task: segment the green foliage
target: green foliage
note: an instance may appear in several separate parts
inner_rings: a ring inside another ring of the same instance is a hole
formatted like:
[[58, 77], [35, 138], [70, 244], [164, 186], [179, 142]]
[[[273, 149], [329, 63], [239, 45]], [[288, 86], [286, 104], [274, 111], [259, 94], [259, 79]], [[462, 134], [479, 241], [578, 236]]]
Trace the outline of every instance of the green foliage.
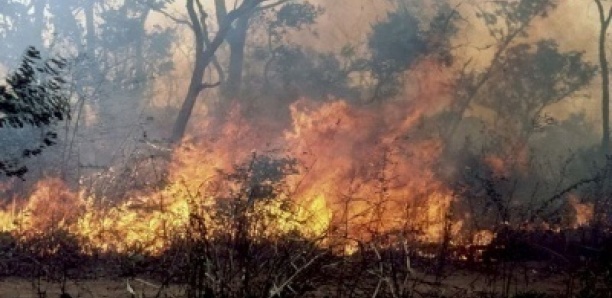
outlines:
[[[460, 175], [450, 178], [458, 185], [465, 184], [460, 188], [468, 191], [463, 195], [470, 200], [472, 205], [482, 209], [482, 214], [494, 215], [498, 218], [489, 218], [491, 222], [522, 218], [526, 216], [525, 208], [530, 208], [530, 213], [534, 210], [546, 210], [546, 214], [540, 214], [550, 223], [557, 219], [547, 213], [551, 211], [558, 215], [558, 208], [548, 205], [544, 198], [552, 196], [558, 192], [557, 185], [571, 173], [574, 181], [582, 181], [580, 174], [586, 174], [589, 178], [588, 168], [582, 169], [576, 168], [576, 163], [571, 160], [556, 160], [558, 154], [567, 154], [561, 150], [553, 153], [563, 139], [546, 142], [541, 140], [552, 137], [553, 131], [562, 138], [572, 134], [584, 136], [584, 122], [579, 118], [572, 118], [560, 123], [543, 112], [545, 108], [570, 97], [578, 90], [587, 86], [595, 74], [596, 68], [584, 58], [583, 53], [573, 51], [563, 52], [553, 40], [542, 40], [535, 43], [521, 43], [508, 47], [499, 57], [497, 62], [485, 70], [464, 75], [458, 85], [458, 95], [475, 94], [474, 103], [491, 110], [495, 114], [494, 123], [487, 125], [483, 124], [481, 132], [483, 141], [471, 154], [468, 150], [458, 152], [454, 159], [460, 161], [456, 168], [465, 169]], [[503, 164], [503, 171], [496, 170], [483, 156], [498, 156]], [[513, 196], [532, 200], [529, 204], [512, 206], [508, 203]], [[538, 147], [531, 137], [534, 133], [538, 133], [541, 142]], [[517, 159], [517, 150], [524, 150], [527, 155]], [[570, 166], [572, 170], [568, 171], [564, 168]], [[557, 164], [553, 169], [550, 164]], [[489, 212], [492, 208], [497, 212]], [[582, 128], [571, 128], [577, 126]]]
[[174, 66], [172, 61], [171, 48], [176, 36], [175, 30], [171, 28], [163, 28], [159, 26], [155, 26], [150, 30], [145, 29], [145, 22], [152, 9], [165, 6], [169, 1], [148, 1], [153, 3], [149, 4], [136, 1], [126, 1], [122, 5], [104, 10], [99, 15], [102, 20], [97, 29], [98, 33], [97, 40], [99, 56], [95, 61], [115, 88], [135, 89], [147, 83], [150, 78], [167, 71], [172, 70]]
[[148, 62], [148, 71], [154, 74], [162, 74], [174, 70], [174, 63], [170, 58], [173, 44], [176, 36], [176, 31], [166, 28], [162, 28], [156, 25], [151, 31], [148, 37], [148, 41], [146, 46], [147, 50], [147, 55], [146, 59]]
[[486, 85], [485, 91], [477, 102], [497, 112], [500, 117], [515, 122], [517, 117], [525, 129], [534, 129], [533, 125], [543, 108], [566, 98], [573, 93], [588, 84], [595, 75], [596, 67], [584, 59], [583, 53], [577, 52], [560, 52], [557, 43], [551, 40], [543, 40], [533, 44], [519, 44], [510, 48], [500, 59], [499, 66], [490, 73], [480, 75], [490, 75], [490, 83]]
[[275, 14], [275, 19], [269, 24], [272, 30], [283, 28], [302, 29], [304, 26], [313, 25], [318, 17], [323, 13], [323, 9], [321, 7], [317, 7], [307, 1], [302, 3], [288, 3], [282, 6]]
[[[263, 77], [265, 96], [278, 96], [288, 98], [298, 98], [305, 95], [314, 98], [324, 98], [330, 95], [341, 96], [346, 94], [347, 75], [338, 59], [334, 54], [316, 52], [303, 46], [292, 44], [287, 38], [288, 32], [306, 30], [316, 23], [318, 17], [324, 13], [323, 9], [308, 2], [295, 2], [291, 1], [277, 8], [265, 11], [259, 18], [267, 32], [267, 44], [255, 45], [254, 59], [265, 61]], [[256, 78], [252, 78], [256, 82], [260, 82]]]
[[[150, 78], [164, 71], [171, 70], [173, 66], [170, 53], [171, 45], [175, 38], [175, 31], [171, 28], [156, 27], [151, 30], [145, 29], [145, 23], [151, 12], [163, 8], [174, 0], [115, 1], [77, 0], [49, 1], [21, 1], [11, 0], [2, 4], [0, 11], [0, 63], [11, 66], [18, 61], [21, 50], [29, 45], [34, 45], [45, 53], [47, 43], [50, 48], [60, 48], [65, 52], [71, 52], [78, 58], [73, 70], [78, 73], [75, 77], [77, 86], [82, 88], [91, 87], [98, 88], [102, 80], [113, 82], [113, 88], [134, 89], [144, 85]], [[82, 22], [83, 12], [91, 8], [95, 31], [89, 32]]]
[[458, 31], [456, 23], [459, 19], [459, 14], [446, 3], [438, 7], [435, 15], [427, 22], [418, 18], [416, 14], [406, 9], [401, 8], [388, 14], [387, 19], [372, 26], [372, 33], [369, 37], [368, 46], [371, 53], [370, 70], [377, 83], [373, 98], [386, 98], [394, 95], [398, 92], [398, 88], [402, 82], [401, 75], [411, 67], [416, 61], [425, 56], [430, 55], [436, 58], [446, 65], [450, 65], [453, 59], [451, 53], [451, 39]]
[[[314, 98], [324, 98], [329, 95], [338, 96], [349, 96], [352, 92], [348, 86], [348, 73], [337, 57], [332, 54], [324, 54], [306, 50], [298, 46], [281, 46], [275, 50], [275, 58], [270, 65], [269, 69], [274, 75], [270, 81], [279, 83], [276, 87], [282, 90], [276, 89], [274, 90], [297, 97], [304, 95]], [[291, 94], [295, 92], [299, 94]]]
[[428, 34], [428, 48], [430, 53], [436, 56], [437, 60], [441, 61], [445, 65], [451, 65], [454, 61], [451, 51], [452, 47], [451, 40], [459, 31], [458, 23], [461, 19], [461, 17], [457, 11], [450, 6], [447, 2], [443, 2], [437, 9], [436, 13], [429, 23]]
[[408, 12], [394, 12], [389, 14], [387, 20], [373, 26], [373, 31], [368, 43], [372, 56], [371, 66], [373, 75], [379, 83], [375, 92], [375, 97], [386, 97], [394, 95], [397, 91], [399, 83], [399, 75], [408, 68], [422, 55], [427, 51], [427, 45], [424, 36], [424, 31], [420, 30], [420, 25], [418, 19]]
[[535, 17], [546, 17], [550, 11], [556, 7], [556, 0], [521, 0], [519, 1], [495, 1], [487, 2], [493, 6], [492, 10], [481, 10], [476, 16], [482, 19], [487, 27], [490, 35], [500, 41], [505, 42], [513, 39], [516, 35], [527, 36], [526, 28]]
[[396, 73], [406, 69], [422, 54], [426, 51], [426, 43], [423, 30], [421, 30], [419, 20], [411, 14], [407, 12], [393, 12], [388, 15], [387, 20], [373, 26], [373, 32], [368, 44], [372, 54], [372, 61], [374, 73]]
[[23, 149], [17, 157], [4, 156], [0, 162], [0, 172], [10, 176], [22, 177], [27, 171], [26, 167], [20, 164], [21, 159], [39, 155], [43, 149], [56, 143], [57, 134], [53, 126], [69, 117], [70, 110], [69, 103], [69, 97], [66, 93], [61, 71], [67, 66], [63, 59], [53, 59], [43, 60], [39, 51], [31, 46], [25, 54], [21, 65], [18, 70], [8, 76], [7, 80], [7, 86], [0, 86], [0, 129], [11, 129], [38, 128], [43, 130], [43, 137], [39, 145], [30, 144], [29, 148]]

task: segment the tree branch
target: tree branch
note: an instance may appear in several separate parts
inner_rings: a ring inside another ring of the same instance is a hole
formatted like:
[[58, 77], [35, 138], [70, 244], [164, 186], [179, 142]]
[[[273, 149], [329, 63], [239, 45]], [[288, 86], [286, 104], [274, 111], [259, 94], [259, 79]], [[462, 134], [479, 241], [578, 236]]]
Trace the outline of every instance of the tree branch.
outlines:
[[565, 195], [574, 190], [575, 190], [584, 185], [600, 181], [603, 177], [599, 174], [594, 177], [583, 179], [567, 187], [560, 192], [556, 194], [545, 200], [541, 207], [537, 209], [531, 217], [532, 222], [538, 216], [542, 214], [553, 202], [561, 198]]
[[200, 91], [204, 90], [205, 89], [209, 89], [217, 87], [221, 84], [221, 81], [218, 81], [214, 83], [203, 83], [200, 87]]
[[277, 0], [279, 1], [262, 6], [257, 9], [259, 11], [261, 11], [272, 8], [290, 1], [291, 0]]
[[161, 14], [165, 17], [175, 22], [176, 23], [192, 27], [192, 24], [188, 21], [184, 19], [181, 19], [175, 16], [174, 16], [167, 12], [161, 9], [159, 9], [151, 8], [155, 11]]
[[[194, 5], [194, 0], [187, 0], [186, 7], [192, 24], [191, 27], [194, 32], [196, 43], [197, 55], [200, 55], [202, 50], [202, 41], [204, 38], [204, 34], [203, 29], [201, 25], [201, 20], [198, 16], [195, 10]], [[199, 3], [199, 0], [195, 0], [195, 1]]]
[[268, 297], [280, 297], [280, 295], [284, 289], [284, 288], [289, 287], [289, 286], [294, 279], [303, 271], [312, 265], [316, 260], [325, 255], [326, 255], [326, 251], [315, 256], [311, 259], [305, 264], [301, 267], [295, 269], [297, 270], [289, 277], [279, 286], [273, 285]]
[[214, 2], [215, 4], [215, 6], [217, 21], [218, 24], [220, 27], [225, 20], [227, 15], [227, 10], [225, 2], [225, 0], [215, 0]]
[[[201, 20], [200, 22], [204, 33], [203, 37], [203, 41], [207, 48], [211, 47], [211, 42], [207, 32], [209, 32], [208, 27], [206, 21], [206, 17], [207, 15], [204, 8], [202, 4], [199, 1], [195, 4], [197, 4], [199, 12], [201, 16]], [[217, 72], [219, 77], [219, 81], [221, 82], [225, 81], [225, 75], [223, 69], [215, 55], [211, 61]]]
[[602, 0], [594, 0], [597, 6], [600, 20], [601, 24], [606, 30], [609, 24], [612, 19], [612, 8], [611, 6], [609, 10], [606, 18], [605, 11], [605, 10], [601, 1]]

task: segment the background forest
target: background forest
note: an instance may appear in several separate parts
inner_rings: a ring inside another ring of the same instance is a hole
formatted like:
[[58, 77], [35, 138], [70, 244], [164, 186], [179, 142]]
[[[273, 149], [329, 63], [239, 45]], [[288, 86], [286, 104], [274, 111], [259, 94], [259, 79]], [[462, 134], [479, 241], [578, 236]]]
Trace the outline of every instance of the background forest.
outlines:
[[[228, 273], [260, 262], [261, 240], [295, 232], [309, 241], [301, 267], [304, 271], [321, 257], [319, 247], [349, 255], [359, 251], [383, 264], [380, 249], [394, 248], [408, 254], [407, 243], [420, 243], [409, 255], [423, 257], [433, 254], [436, 281], [443, 277], [444, 267], [454, 258], [473, 259], [473, 253], [458, 258], [452, 247], [506, 246], [508, 230], [572, 232], [563, 236], [566, 244], [575, 240], [599, 253], [609, 251], [612, 213], [609, 66], [610, 43], [607, 32], [612, 18], [612, 1], [531, 0], [487, 1], [473, 0], [306, 0], [132, 0], [0, 0], [0, 72], [5, 79], [0, 85], [0, 211], [0, 230], [20, 239], [60, 230], [76, 237], [88, 255], [95, 251], [133, 252], [154, 255], [190, 247], [190, 257], [210, 254], [211, 238], [231, 246], [240, 266], [214, 271], [241, 290], [237, 292], [197, 283], [200, 268], [188, 267], [189, 297], [204, 297], [207, 292], [223, 297], [281, 295], [302, 269], [286, 270], [283, 281], [259, 288]], [[368, 271], [378, 281], [374, 296], [388, 292], [389, 297], [412, 297], [414, 289], [392, 284], [385, 266]], [[569, 252], [538, 242], [527, 246], [545, 247], [550, 260]], [[509, 297], [514, 270], [504, 281], [504, 294]], [[594, 269], [604, 280], [612, 270]]]

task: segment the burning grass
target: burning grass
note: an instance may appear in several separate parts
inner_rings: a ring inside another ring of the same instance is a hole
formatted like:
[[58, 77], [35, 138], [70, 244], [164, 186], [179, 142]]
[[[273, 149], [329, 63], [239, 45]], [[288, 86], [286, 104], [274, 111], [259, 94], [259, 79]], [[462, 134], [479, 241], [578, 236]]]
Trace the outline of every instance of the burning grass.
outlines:
[[[192, 214], [202, 213], [211, 218], [234, 200], [247, 200], [255, 209], [267, 213], [267, 218], [280, 234], [296, 232], [314, 237], [331, 232], [344, 234], [345, 238], [364, 241], [390, 231], [411, 229], [420, 233], [418, 237], [424, 241], [438, 242], [446, 231], [444, 222], [454, 198], [451, 190], [437, 177], [433, 167], [441, 151], [441, 143], [436, 139], [406, 140], [403, 136], [414, 121], [410, 114], [402, 121], [390, 121], [367, 108], [352, 107], [342, 100], [324, 104], [302, 100], [292, 106], [292, 127], [271, 137], [269, 131], [264, 138], [258, 125], [241, 116], [237, 106], [226, 122], [219, 124], [203, 123], [209, 133], [204, 136], [188, 140], [174, 152], [169, 168], [167, 183], [160, 190], [136, 193], [125, 200], [103, 207], [96, 203], [102, 199], [80, 192], [72, 192], [61, 180], [50, 178], [39, 182], [30, 197], [0, 213], [3, 223], [1, 229], [27, 237], [32, 234], [44, 233], [52, 227], [63, 228], [87, 242], [86, 246], [105, 251], [127, 252], [133, 249], [142, 249], [149, 253], [162, 253], [171, 237], [182, 236]], [[452, 226], [453, 237], [458, 237], [461, 223]]]
[[[427, 106], [393, 102], [377, 107], [357, 107], [340, 100], [325, 103], [302, 100], [291, 106], [291, 128], [281, 129], [283, 124], [260, 123], [246, 117], [240, 107], [235, 107], [225, 121], [210, 121], [200, 124], [204, 134], [187, 139], [172, 152], [165, 181], [154, 189], [134, 191], [125, 198], [101, 198], [88, 191], [74, 191], [61, 180], [50, 178], [40, 181], [27, 199], [17, 200], [0, 213], [1, 244], [8, 260], [18, 260], [17, 265], [4, 263], [4, 274], [27, 276], [39, 280], [44, 277], [61, 284], [81, 276], [99, 277], [101, 269], [111, 275], [144, 275], [157, 279], [160, 287], [166, 289], [172, 284], [184, 286], [186, 297], [271, 297], [275, 296], [304, 297], [324, 288], [338, 297], [410, 297], [431, 292], [444, 298], [442, 282], [455, 272], [477, 264], [474, 275], [495, 265], [499, 270], [477, 275], [484, 280], [479, 290], [510, 295], [510, 285], [528, 286], [533, 276], [520, 277], [521, 270], [531, 270], [527, 262], [537, 262], [538, 275], [551, 271], [546, 265], [562, 262], [564, 269], [553, 275], [575, 281], [579, 271], [569, 265], [577, 263], [565, 256], [570, 250], [558, 250], [566, 234], [560, 229], [547, 229], [550, 241], [542, 243], [528, 237], [524, 231], [535, 234], [540, 230], [530, 222], [513, 234], [513, 223], [485, 226], [473, 225], [481, 214], [459, 212], [466, 197], [441, 173], [440, 164], [444, 150], [444, 140], [420, 132], [420, 117], [428, 113]], [[567, 205], [574, 209], [576, 219], [567, 227], [576, 228], [589, 226], [594, 216], [594, 207], [571, 196]], [[491, 167], [491, 178], [513, 174], [512, 163], [490, 154], [481, 164]], [[453, 286], [453, 295], [473, 296], [475, 290]], [[405, 109], [405, 113], [380, 113], [381, 110]], [[605, 287], [605, 282], [596, 279], [597, 286]], [[535, 251], [533, 258], [526, 255]]]

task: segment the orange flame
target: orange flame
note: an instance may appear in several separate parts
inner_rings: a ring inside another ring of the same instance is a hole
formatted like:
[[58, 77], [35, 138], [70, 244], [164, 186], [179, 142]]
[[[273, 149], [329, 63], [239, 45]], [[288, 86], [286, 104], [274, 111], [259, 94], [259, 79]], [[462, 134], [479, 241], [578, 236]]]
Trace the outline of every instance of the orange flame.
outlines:
[[[278, 201], [256, 206], [272, 215], [276, 233], [298, 230], [305, 235], [340, 235], [346, 239], [369, 240], [392, 232], [423, 241], [440, 241], [448, 233], [456, 235], [462, 224], [458, 221], [449, 228], [450, 209], [454, 199], [452, 191], [437, 176], [435, 169], [443, 147], [442, 140], [423, 136], [420, 125], [424, 116], [438, 112], [447, 99], [443, 76], [434, 72], [425, 76], [415, 76], [412, 81], [419, 87], [407, 92], [413, 100], [399, 100], [359, 107], [342, 100], [319, 102], [303, 99], [291, 104], [291, 125], [286, 129], [282, 123], [257, 121], [245, 117], [237, 106], [221, 124], [211, 120], [196, 124], [202, 135], [192, 136], [173, 152], [166, 186], [154, 193], [135, 194], [128, 201], [109, 208], [101, 208], [93, 203], [95, 199], [71, 191], [56, 178], [41, 181], [21, 212], [0, 211], [0, 230], [18, 232], [22, 229], [43, 232], [57, 224], [84, 239], [92, 249], [124, 252], [136, 248], [152, 253], [160, 253], [168, 246], [173, 237], [182, 235], [196, 207], [211, 211], [204, 216], [213, 216], [215, 205], [228, 190], [223, 188], [221, 172], [230, 172], [235, 164], [246, 162], [256, 153], [297, 158], [300, 174], [286, 177], [287, 189]], [[431, 68], [433, 62], [424, 60], [419, 68]], [[292, 208], [283, 207], [285, 199], [291, 201]], [[19, 220], [27, 215], [28, 220]]]
[[576, 228], [587, 225], [591, 222], [594, 212], [594, 205], [591, 203], [582, 203], [578, 197], [571, 195], [568, 200], [570, 205], [574, 209], [575, 213], [575, 220], [573, 225], [575, 229]]

